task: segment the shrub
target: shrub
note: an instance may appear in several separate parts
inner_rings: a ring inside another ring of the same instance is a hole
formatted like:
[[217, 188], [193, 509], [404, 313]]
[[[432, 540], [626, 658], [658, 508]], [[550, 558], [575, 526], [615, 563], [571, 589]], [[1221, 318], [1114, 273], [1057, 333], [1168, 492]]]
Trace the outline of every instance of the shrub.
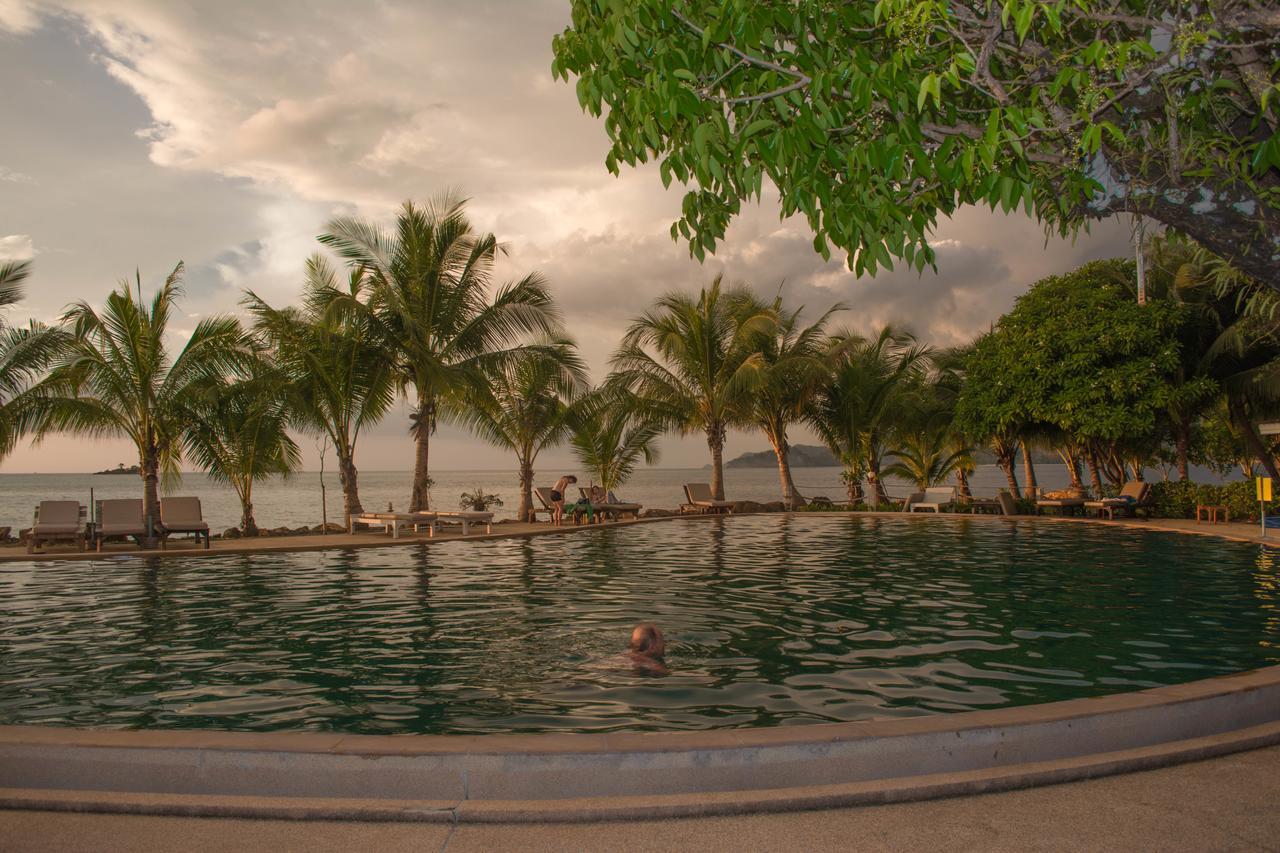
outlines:
[[1213, 484], [1173, 481], [1156, 482], [1152, 484], [1153, 516], [1171, 518], [1192, 518], [1197, 504], [1226, 506], [1232, 520], [1258, 520], [1258, 505], [1253, 481], [1247, 480], [1223, 484]]

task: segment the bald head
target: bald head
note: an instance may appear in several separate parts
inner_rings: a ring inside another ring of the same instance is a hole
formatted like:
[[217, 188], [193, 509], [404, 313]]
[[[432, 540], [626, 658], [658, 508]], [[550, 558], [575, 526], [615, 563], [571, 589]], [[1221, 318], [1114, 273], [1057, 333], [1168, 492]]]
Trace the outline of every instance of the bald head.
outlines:
[[639, 623], [633, 630], [630, 641], [630, 650], [634, 653], [661, 660], [665, 653], [665, 640], [661, 630], [654, 623]]

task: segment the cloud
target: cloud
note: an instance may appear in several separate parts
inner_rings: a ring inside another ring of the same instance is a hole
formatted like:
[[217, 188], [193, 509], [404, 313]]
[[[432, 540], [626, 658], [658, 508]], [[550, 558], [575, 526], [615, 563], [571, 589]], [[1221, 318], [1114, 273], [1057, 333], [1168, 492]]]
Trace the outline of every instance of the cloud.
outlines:
[[20, 34], [32, 31], [40, 25], [40, 19], [32, 4], [21, 0], [0, 0], [0, 32], [7, 32], [13, 34]]
[[31, 237], [25, 234], [16, 234], [0, 237], [0, 261], [19, 261], [32, 259], [37, 253]]
[[24, 173], [1, 166], [0, 167], [0, 182], [4, 182], [22, 184], [35, 184], [34, 178]]
[[[224, 0], [218, 4], [136, 0], [46, 0], [40, 4], [0, 0], [0, 33], [24, 35], [5, 38], [0, 71], [25, 123], [0, 172], [8, 212], [22, 212], [0, 252], [41, 250], [39, 282], [22, 307], [47, 319], [70, 299], [100, 300], [115, 276], [140, 267], [149, 287], [180, 258], [187, 260], [186, 311], [201, 315], [235, 310], [243, 287], [278, 305], [297, 299], [305, 258], [320, 248], [314, 238], [334, 214], [358, 214], [389, 222], [400, 202], [455, 188], [469, 196], [472, 221], [511, 246], [499, 276], [508, 280], [537, 269], [546, 275], [598, 379], [627, 324], [663, 291], [698, 288], [720, 272], [817, 314], [838, 301], [848, 307], [837, 322], [865, 333], [886, 322], [906, 324], [931, 343], [958, 343], [985, 329], [1033, 281], [1091, 258], [1128, 252], [1123, 226], [1104, 223], [1077, 243], [1045, 239], [1039, 224], [970, 208], [938, 224], [938, 271], [897, 270], [859, 280], [840, 261], [822, 261], [802, 220], [778, 221], [776, 199], [745, 208], [714, 257], [699, 265], [667, 232], [680, 210], [681, 190], [664, 191], [653, 163], [611, 177], [602, 166], [608, 140], [602, 122], [582, 114], [572, 86], [550, 79], [550, 40], [570, 21], [565, 0], [477, 0], [463, 4], [396, 0], [354, 5], [333, 0]], [[407, 445], [401, 417], [386, 427], [388, 444]], [[689, 455], [667, 453], [666, 464], [701, 463], [702, 448]], [[404, 461], [389, 453], [363, 467], [399, 467]]]

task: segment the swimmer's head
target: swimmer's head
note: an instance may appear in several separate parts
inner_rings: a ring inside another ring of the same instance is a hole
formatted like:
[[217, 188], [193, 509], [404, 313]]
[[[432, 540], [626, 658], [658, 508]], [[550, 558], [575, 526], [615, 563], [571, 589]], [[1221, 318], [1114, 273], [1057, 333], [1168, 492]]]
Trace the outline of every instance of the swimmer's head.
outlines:
[[630, 641], [630, 650], [634, 653], [657, 659], [664, 657], [665, 651], [665, 640], [660, 628], [653, 623], [639, 623], [633, 630]]

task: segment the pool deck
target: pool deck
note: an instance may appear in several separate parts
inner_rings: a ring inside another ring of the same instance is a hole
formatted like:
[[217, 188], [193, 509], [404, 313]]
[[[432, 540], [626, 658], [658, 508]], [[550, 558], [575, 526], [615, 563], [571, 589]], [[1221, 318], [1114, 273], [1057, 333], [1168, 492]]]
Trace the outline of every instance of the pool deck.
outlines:
[[[28, 555], [24, 546], [16, 544], [0, 546], [0, 562], [100, 559], [104, 556], [207, 556], [233, 554], [252, 554], [415, 545], [430, 542], [477, 541], [526, 536], [572, 533], [609, 527], [665, 522], [677, 518], [693, 521], [721, 517], [704, 515], [661, 517], [613, 522], [603, 525], [572, 525], [554, 526], [548, 523], [495, 522], [492, 534], [476, 533], [463, 537], [460, 532], [441, 532], [430, 538], [424, 533], [403, 532], [397, 540], [382, 532], [294, 536], [278, 536], [213, 540], [208, 551], [187, 540], [171, 541], [169, 550], [141, 549], [129, 543], [108, 543], [101, 554], [91, 551], [81, 552], [68, 545], [46, 546], [43, 553]], [[922, 524], [942, 518], [961, 518], [996, 523], [1012, 520], [1101, 525], [1216, 536], [1233, 540], [1280, 546], [1280, 530], [1270, 530], [1264, 539], [1259, 525], [1239, 522], [1212, 524], [1183, 519], [1120, 519], [1113, 521], [1051, 516], [1004, 516], [918, 513], [908, 517]], [[905, 519], [902, 513], [837, 513], [805, 513], [814, 516], [861, 516]]]
[[182, 849], [205, 851], [397, 851], [623, 851], [627, 853], [667, 850], [731, 851], [744, 850], [957, 850], [990, 851], [1078, 850], [1277, 850], [1280, 829], [1280, 746], [1155, 770], [1024, 790], [930, 801], [793, 813], [610, 823], [493, 825], [261, 820], [18, 811], [0, 812], [0, 832], [6, 850], [24, 853], [71, 850], [168, 852], [180, 838]]

